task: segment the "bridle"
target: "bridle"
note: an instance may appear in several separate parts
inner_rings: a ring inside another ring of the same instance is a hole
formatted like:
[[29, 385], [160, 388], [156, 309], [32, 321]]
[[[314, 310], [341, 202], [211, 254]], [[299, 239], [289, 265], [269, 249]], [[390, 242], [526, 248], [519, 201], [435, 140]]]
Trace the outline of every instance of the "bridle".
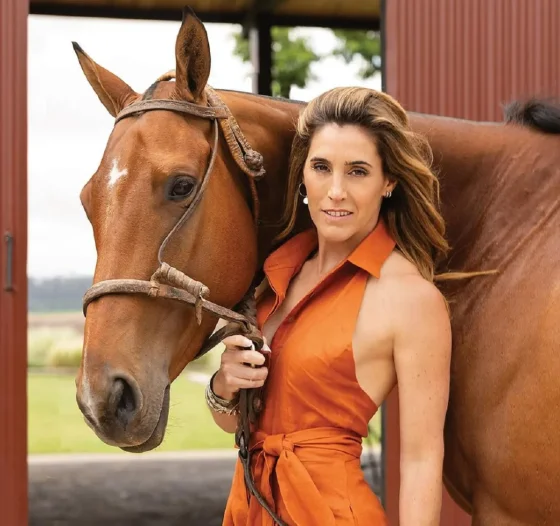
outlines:
[[[166, 110], [211, 120], [213, 124], [213, 144], [208, 167], [188, 207], [161, 244], [158, 253], [159, 266], [148, 281], [133, 279], [111, 279], [98, 282], [88, 289], [83, 298], [83, 311], [86, 316], [88, 304], [101, 297], [110, 294], [142, 294], [154, 298], [165, 298], [185, 303], [194, 307], [198, 325], [202, 320], [202, 310], [228, 321], [226, 325], [207, 338], [195, 359], [201, 357], [229, 335], [242, 334], [252, 340], [256, 350], [262, 351], [263, 339], [256, 322], [255, 290], [262, 279], [262, 272], [258, 272], [242, 300], [231, 310], [208, 300], [209, 289], [202, 283], [191, 278], [165, 262], [163, 258], [164, 250], [169, 240], [192, 215], [202, 198], [212, 172], [218, 149], [219, 127], [221, 128], [231, 153], [237, 164], [248, 177], [252, 197], [255, 226], [259, 219], [259, 202], [255, 181], [263, 177], [265, 173], [262, 155], [251, 148], [233, 115], [214, 90], [207, 86], [205, 90], [208, 106], [203, 106], [180, 100], [153, 99], [136, 102], [123, 109], [115, 118], [115, 125], [122, 119], [139, 115], [147, 111]], [[251, 454], [249, 450], [250, 425], [256, 422], [258, 415], [263, 409], [262, 388], [240, 390], [238, 423], [234, 441], [239, 448], [239, 457], [243, 465], [246, 487], [279, 526], [287, 526], [277, 515], [255, 487], [251, 471]]]

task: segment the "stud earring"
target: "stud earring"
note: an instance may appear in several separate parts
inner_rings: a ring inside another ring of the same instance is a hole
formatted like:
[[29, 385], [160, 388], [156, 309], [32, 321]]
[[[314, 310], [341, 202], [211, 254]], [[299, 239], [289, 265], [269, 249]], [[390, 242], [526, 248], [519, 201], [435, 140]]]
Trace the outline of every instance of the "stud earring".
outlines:
[[305, 185], [302, 183], [299, 184], [298, 190], [299, 194], [303, 197], [303, 203], [306, 205], [308, 205], [308, 198], [306, 193], [302, 193], [302, 186], [305, 190]]
[[386, 198], [390, 198], [392, 194], [392, 192], [391, 191], [387, 191], [385, 194], [385, 195]]

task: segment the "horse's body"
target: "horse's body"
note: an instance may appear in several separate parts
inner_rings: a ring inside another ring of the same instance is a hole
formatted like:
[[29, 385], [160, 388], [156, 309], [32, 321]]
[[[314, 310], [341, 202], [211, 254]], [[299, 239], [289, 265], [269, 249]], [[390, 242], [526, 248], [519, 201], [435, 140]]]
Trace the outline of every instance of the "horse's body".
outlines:
[[451, 491], [474, 516], [475, 526], [560, 524], [560, 455], [560, 390], [557, 385], [560, 374], [560, 198], [560, 135], [547, 135], [516, 126], [472, 123], [439, 118], [412, 117], [413, 128], [427, 135], [441, 170], [443, 211], [448, 227], [448, 237], [453, 248], [448, 263], [454, 269], [499, 269], [498, 275], [455, 284], [452, 291], [453, 341], [451, 394], [446, 429], [445, 472], [452, 486]]
[[[560, 333], [555, 322], [560, 317], [560, 217], [558, 191], [560, 184], [560, 138], [514, 125], [477, 123], [411, 114], [412, 128], [428, 136], [442, 180], [442, 202], [452, 251], [442, 270], [500, 270], [497, 275], [444, 284], [451, 301], [454, 336], [451, 395], [446, 432], [445, 476], [453, 497], [473, 515], [473, 526], [517, 526], [560, 524], [560, 435], [555, 430], [560, 427]], [[198, 326], [191, 308], [168, 300], [129, 296], [105, 296], [88, 306], [82, 365], [77, 381], [78, 403], [94, 431], [108, 444], [141, 452], [158, 446], [163, 438], [169, 403], [168, 386], [196, 354], [218, 320], [206, 315]], [[185, 206], [165, 196], [174, 174], [186, 174], [196, 179], [208, 164], [210, 128], [207, 122], [159, 110], [119, 122], [112, 133], [99, 168], [83, 190], [82, 200], [93, 226], [98, 256], [94, 281], [127, 276], [147, 280], [157, 266], [157, 249]], [[231, 307], [241, 300], [257, 269], [272, 248], [284, 202], [289, 152], [301, 104], [234, 92], [218, 91], [254, 149], [263, 154], [266, 176], [258, 185], [262, 224], [256, 230], [252, 227], [249, 193], [243, 175], [222, 139], [210, 183], [196, 213], [174, 240], [165, 258], [210, 288], [212, 301]], [[177, 81], [161, 80], [141, 96], [77, 49], [82, 68], [101, 101], [113, 115], [141, 97], [183, 99], [205, 105], [204, 91], [210, 59], [205, 32], [196, 18], [187, 16], [177, 38]], [[309, 225], [304, 213], [296, 231]]]

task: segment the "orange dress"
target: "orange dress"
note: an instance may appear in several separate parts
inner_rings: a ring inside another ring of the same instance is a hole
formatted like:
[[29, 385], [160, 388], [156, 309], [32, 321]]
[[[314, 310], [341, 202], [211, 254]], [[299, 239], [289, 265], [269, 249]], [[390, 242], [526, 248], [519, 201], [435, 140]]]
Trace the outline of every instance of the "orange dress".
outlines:
[[[360, 463], [363, 437], [367, 436], [367, 424], [379, 408], [357, 383], [352, 346], [352, 338], [368, 275], [378, 277], [382, 265], [396, 245], [380, 220], [376, 227], [349, 256], [327, 275], [292, 310], [278, 328], [270, 345], [272, 350], [265, 394], [265, 408], [251, 437], [252, 471], [257, 488], [280, 517], [291, 526], [386, 526], [388, 522], [380, 503], [364, 478]], [[317, 245], [316, 231], [308, 230], [289, 240], [267, 258], [263, 267], [272, 289], [258, 303], [258, 323], [260, 328], [285, 298], [290, 281], [299, 271]], [[242, 464], [238, 459], [222, 526], [273, 526], [273, 520], [245, 488]]]

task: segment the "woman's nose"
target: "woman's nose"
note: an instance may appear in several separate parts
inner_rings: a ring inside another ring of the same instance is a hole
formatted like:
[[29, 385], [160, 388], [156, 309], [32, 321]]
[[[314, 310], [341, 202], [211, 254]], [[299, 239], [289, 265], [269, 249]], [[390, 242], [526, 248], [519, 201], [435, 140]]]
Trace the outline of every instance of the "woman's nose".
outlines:
[[331, 185], [329, 189], [328, 196], [331, 200], [343, 200], [346, 196], [346, 191], [343, 182], [337, 178], [333, 177]]

